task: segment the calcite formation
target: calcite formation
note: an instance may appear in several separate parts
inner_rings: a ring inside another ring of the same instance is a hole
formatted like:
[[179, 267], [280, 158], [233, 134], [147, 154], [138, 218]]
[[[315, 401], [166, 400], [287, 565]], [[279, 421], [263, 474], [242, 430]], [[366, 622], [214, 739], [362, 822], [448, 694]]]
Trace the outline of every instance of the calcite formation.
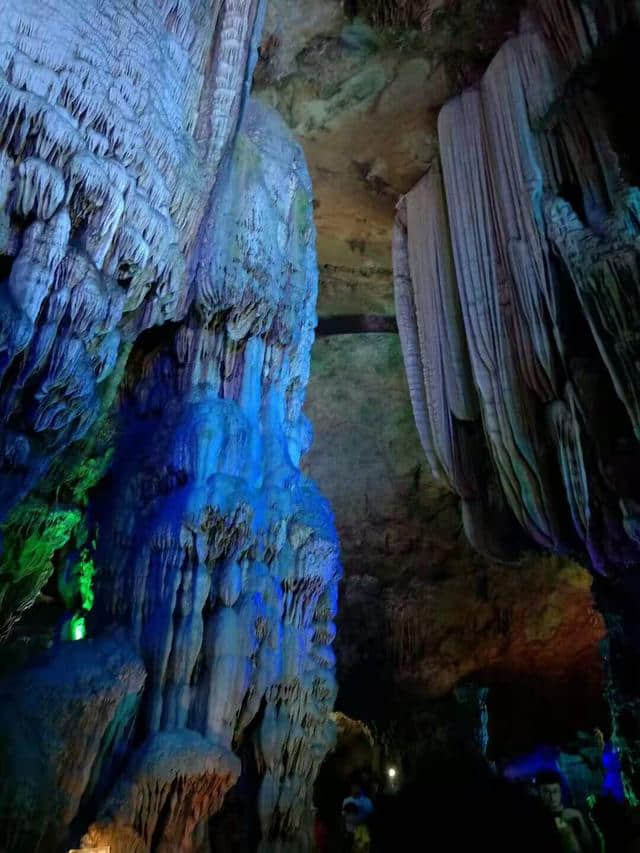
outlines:
[[[511, 515], [536, 543], [558, 552], [587, 552], [598, 572], [637, 558], [635, 493], [628, 465], [635, 465], [633, 442], [638, 433], [635, 363], [638, 215], [638, 190], [626, 184], [607, 136], [602, 111], [586, 88], [567, 89], [576, 64], [587, 62], [607, 23], [612, 31], [623, 21], [611, 2], [608, 21], [599, 23], [587, 4], [542, 3], [524, 18], [520, 34], [503, 45], [478, 87], [446, 104], [439, 118], [441, 161], [400, 204], [394, 247], [398, 312], [416, 420], [433, 471], [461, 496], [467, 532], [476, 543], [488, 526], [476, 518], [489, 504]], [[481, 430], [490, 454], [478, 453], [472, 439]]]
[[2, 780], [0, 794], [1, 845], [3, 850], [54, 850], [78, 812], [83, 798], [91, 799], [100, 794], [101, 779], [109, 774], [112, 762], [128, 748], [146, 677], [143, 663], [122, 631], [54, 650], [33, 667], [0, 684], [0, 719], [3, 731], [11, 735], [10, 741], [3, 742], [0, 757]]
[[[315, 487], [298, 470], [312, 433], [302, 412], [315, 324], [316, 268], [310, 182], [302, 154], [277, 116], [250, 101], [249, 91], [265, 4], [259, 0], [0, 1], [0, 169], [2, 281], [0, 292], [0, 509], [6, 548], [0, 573], [0, 618], [7, 636], [56, 571], [67, 604], [81, 597], [92, 637], [120, 625], [141, 669], [135, 704], [127, 702], [127, 738], [103, 739], [92, 713], [87, 724], [106, 755], [80, 763], [72, 800], [50, 817], [47, 839], [17, 833], [10, 813], [19, 809], [23, 823], [39, 821], [62, 769], [53, 767], [28, 797], [4, 791], [0, 825], [0, 846], [41, 852], [62, 844], [110, 845], [113, 851], [206, 850], [208, 820], [242, 772], [257, 772], [261, 850], [306, 850], [313, 778], [334, 736], [330, 715], [335, 695], [333, 640], [339, 562], [331, 512]], [[17, 697], [27, 687], [29, 674], [9, 674], [2, 688]], [[84, 667], [64, 645], [55, 666]], [[121, 679], [114, 670], [100, 689], [110, 696]], [[250, 746], [256, 767], [244, 768], [237, 756]], [[102, 647], [86, 640], [87, 667]], [[2, 733], [9, 745], [19, 721], [8, 722]]]
[[[3, 520], [44, 476], [57, 456], [88, 433], [109, 393], [111, 379], [127, 349], [143, 330], [184, 316], [193, 294], [187, 267], [197, 262], [199, 230], [223, 156], [233, 142], [245, 98], [262, 11], [260, 2], [127, 2], [85, 4], [70, 0], [48, 4], [5, 0], [2, 4], [2, 87], [0, 109], [3, 286], [1, 294], [2, 452], [0, 516]], [[3, 598], [4, 618], [31, 600], [35, 585], [23, 583], [27, 574], [44, 575], [29, 564], [5, 569], [16, 581]]]
[[350, 6], [353, 13], [363, 13], [378, 26], [417, 27], [427, 23], [434, 9], [439, 7], [442, 3], [437, 0], [351, 0]]
[[460, 496], [467, 537], [483, 552], [512, 559], [527, 540], [557, 553], [575, 555], [607, 579], [597, 589], [610, 629], [610, 642], [629, 646], [611, 651], [613, 693], [621, 691], [613, 710], [632, 707], [635, 678], [621, 672], [638, 653], [633, 631], [611, 630], [628, 609], [624, 595], [638, 601], [632, 574], [638, 558], [638, 375], [640, 193], [620, 167], [609, 128], [607, 106], [585, 69], [597, 69], [597, 54], [638, 16], [633, 4], [609, 0], [598, 3], [542, 1], [529, 4], [517, 34], [502, 46], [479, 85], [444, 105], [439, 118], [440, 161], [400, 203], [393, 246], [398, 317], [414, 411], [422, 443], [434, 474]]

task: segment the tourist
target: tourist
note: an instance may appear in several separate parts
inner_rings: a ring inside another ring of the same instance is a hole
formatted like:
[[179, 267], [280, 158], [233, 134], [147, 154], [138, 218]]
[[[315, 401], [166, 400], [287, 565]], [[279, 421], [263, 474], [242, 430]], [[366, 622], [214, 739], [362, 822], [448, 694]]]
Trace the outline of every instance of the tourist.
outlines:
[[371, 844], [368, 822], [374, 811], [372, 800], [364, 792], [361, 785], [355, 782], [351, 786], [350, 795], [343, 801], [342, 808], [344, 827], [344, 849], [356, 853], [369, 853]]
[[343, 814], [347, 805], [351, 805], [355, 806], [355, 813], [357, 816], [357, 822], [362, 823], [368, 821], [374, 810], [373, 804], [371, 800], [365, 793], [362, 787], [359, 783], [355, 782], [351, 786], [350, 795], [342, 802]]
[[596, 848], [590, 831], [582, 814], [578, 810], [565, 807], [563, 802], [561, 776], [553, 771], [546, 771], [538, 775], [536, 780], [539, 795], [541, 800], [553, 816], [558, 834], [561, 838], [563, 851], [567, 853], [595, 853]]

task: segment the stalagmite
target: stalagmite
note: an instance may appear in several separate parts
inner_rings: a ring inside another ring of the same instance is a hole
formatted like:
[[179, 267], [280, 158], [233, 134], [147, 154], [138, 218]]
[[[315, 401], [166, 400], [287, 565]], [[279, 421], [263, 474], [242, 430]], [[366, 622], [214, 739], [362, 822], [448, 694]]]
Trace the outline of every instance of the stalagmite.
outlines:
[[[60, 0], [54, 4], [0, 0], [0, 255], [0, 513], [5, 540], [0, 592], [0, 626], [7, 635], [56, 572], [70, 599], [82, 597], [82, 619], [76, 632], [97, 638], [59, 649], [56, 668], [67, 662], [79, 708], [66, 707], [59, 744], [73, 743], [73, 726], [101, 752], [81, 759], [72, 797], [41, 837], [24, 828], [38, 822], [63, 768], [52, 765], [29, 796], [5, 786], [0, 797], [0, 847], [43, 852], [55, 845], [109, 846], [113, 853], [206, 850], [208, 819], [222, 806], [227, 790], [256, 763], [262, 850], [307, 850], [313, 781], [333, 738], [335, 602], [340, 570], [332, 514], [317, 489], [298, 469], [312, 432], [302, 412], [314, 332], [317, 280], [310, 180], [301, 150], [278, 117], [248, 98], [265, 3], [261, 0]], [[118, 636], [136, 664], [129, 678], [107, 667], [101, 692], [126, 690], [127, 702], [96, 720], [73, 668], [100, 665], [103, 637]], [[10, 674], [1, 688], [22, 703], [28, 675]], [[55, 684], [44, 679], [41, 715], [57, 697]], [[5, 734], [10, 738], [22, 721], [6, 719]], [[241, 763], [251, 749], [256, 762]]]
[[4, 732], [11, 732], [11, 749], [1, 753], [2, 785], [0, 790], [2, 838], [3, 847], [8, 850], [38, 849], [55, 850], [78, 811], [82, 798], [94, 797], [108, 775], [115, 756], [125, 750], [131, 741], [134, 720], [145, 680], [143, 664], [123, 633], [118, 633], [64, 647], [14, 678], [0, 682], [0, 716]]

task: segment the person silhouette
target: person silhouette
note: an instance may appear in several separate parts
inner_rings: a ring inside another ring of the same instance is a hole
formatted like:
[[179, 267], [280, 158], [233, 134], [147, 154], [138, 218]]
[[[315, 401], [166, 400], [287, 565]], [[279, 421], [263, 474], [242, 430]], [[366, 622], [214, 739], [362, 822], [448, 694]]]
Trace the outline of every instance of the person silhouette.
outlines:
[[554, 819], [557, 831], [562, 841], [563, 849], [567, 853], [595, 853], [595, 847], [591, 833], [581, 812], [576, 809], [564, 807], [562, 791], [562, 781], [560, 775], [553, 771], [543, 771], [536, 779], [537, 788], [541, 801], [552, 815]]

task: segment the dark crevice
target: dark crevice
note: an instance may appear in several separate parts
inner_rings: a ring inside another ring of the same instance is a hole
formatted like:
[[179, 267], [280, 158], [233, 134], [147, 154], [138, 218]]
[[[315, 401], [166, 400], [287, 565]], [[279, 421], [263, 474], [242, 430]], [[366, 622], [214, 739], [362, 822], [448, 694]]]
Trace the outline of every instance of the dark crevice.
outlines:
[[0, 281], [6, 281], [9, 277], [13, 264], [15, 258], [9, 255], [0, 253]]
[[640, 51], [638, 51], [638, 42], [640, 38], [640, 27], [628, 21], [621, 33], [605, 45], [596, 55], [594, 66], [594, 89], [599, 97], [609, 124], [614, 150], [618, 153], [622, 170], [627, 181], [633, 185], [640, 185], [640, 128], [638, 123], [630, 117], [629, 87], [637, 79], [640, 72]]
[[351, 334], [382, 333], [398, 334], [398, 328], [395, 316], [385, 315], [338, 315], [319, 318], [316, 333], [317, 337]]

